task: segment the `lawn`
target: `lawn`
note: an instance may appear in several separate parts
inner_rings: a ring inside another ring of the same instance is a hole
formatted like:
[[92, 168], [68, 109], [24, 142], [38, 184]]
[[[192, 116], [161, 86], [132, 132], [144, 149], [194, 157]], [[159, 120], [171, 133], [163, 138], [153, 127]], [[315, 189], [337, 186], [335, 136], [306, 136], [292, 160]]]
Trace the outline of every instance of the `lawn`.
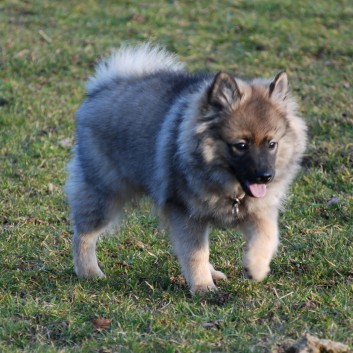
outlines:
[[[351, 0], [324, 1], [255, 0], [155, 1], [48, 1], [1, 0], [0, 6], [0, 352], [282, 352], [288, 339], [296, 340], [306, 333], [344, 343], [353, 348], [353, 8]], [[127, 210], [127, 217], [117, 236], [112, 236], [98, 245], [98, 256], [107, 279], [82, 281], [74, 275], [71, 251], [71, 232], [68, 207], [63, 189], [74, 133], [74, 114], [84, 96], [84, 85], [99, 58], [125, 42], [138, 43], [147, 40], [157, 42], [177, 53], [190, 69], [216, 72], [222, 69], [242, 77], [271, 76], [286, 68], [292, 90], [300, 103], [300, 111], [308, 123], [310, 139], [302, 170], [292, 187], [280, 221], [282, 242], [268, 278], [263, 283], [255, 283], [243, 277], [241, 263], [244, 242], [240, 235], [230, 230], [214, 229], [211, 235], [212, 261], [228, 275], [229, 281], [220, 285], [219, 292], [203, 297], [192, 297], [180, 274], [180, 267], [171, 251], [168, 235], [158, 232], [158, 220], [150, 210], [149, 201], [143, 201], [139, 208]]]

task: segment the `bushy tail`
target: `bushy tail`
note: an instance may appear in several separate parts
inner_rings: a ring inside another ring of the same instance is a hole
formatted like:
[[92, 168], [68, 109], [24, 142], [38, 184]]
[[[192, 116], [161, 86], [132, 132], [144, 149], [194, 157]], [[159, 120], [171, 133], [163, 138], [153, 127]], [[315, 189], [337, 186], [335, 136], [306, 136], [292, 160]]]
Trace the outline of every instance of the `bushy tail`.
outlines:
[[178, 71], [183, 69], [183, 64], [178, 61], [174, 55], [168, 52], [163, 48], [158, 45], [153, 45], [147, 42], [139, 46], [133, 46], [125, 45], [115, 52], [109, 57], [102, 60], [96, 67], [95, 75], [90, 78], [86, 87], [88, 95], [93, 92], [107, 82], [115, 78], [127, 78], [140, 77], [160, 71]]

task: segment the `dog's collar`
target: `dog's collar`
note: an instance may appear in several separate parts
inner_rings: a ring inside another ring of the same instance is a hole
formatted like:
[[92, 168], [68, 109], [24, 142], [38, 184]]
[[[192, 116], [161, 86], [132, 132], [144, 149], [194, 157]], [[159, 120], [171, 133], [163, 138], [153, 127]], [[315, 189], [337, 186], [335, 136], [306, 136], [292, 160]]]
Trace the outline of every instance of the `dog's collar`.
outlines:
[[239, 206], [240, 202], [244, 199], [245, 195], [245, 193], [242, 193], [242, 194], [238, 196], [236, 194], [232, 199], [232, 214], [238, 216], [239, 212]]

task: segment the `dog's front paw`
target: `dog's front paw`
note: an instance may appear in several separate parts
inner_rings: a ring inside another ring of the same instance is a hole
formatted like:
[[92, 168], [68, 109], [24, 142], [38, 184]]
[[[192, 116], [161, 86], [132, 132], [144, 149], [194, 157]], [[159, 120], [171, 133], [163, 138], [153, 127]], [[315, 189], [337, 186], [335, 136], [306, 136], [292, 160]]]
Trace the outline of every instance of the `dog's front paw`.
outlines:
[[107, 277], [105, 275], [98, 266], [85, 266], [75, 265], [75, 272], [77, 275], [78, 276], [82, 278], [103, 278]]
[[270, 268], [268, 264], [255, 263], [251, 264], [252, 263], [246, 263], [245, 266], [245, 271], [244, 271], [247, 278], [252, 279], [256, 281], [262, 281], [267, 275], [270, 271]]
[[216, 291], [217, 289], [217, 288], [214, 283], [211, 283], [207, 284], [200, 284], [192, 285], [190, 289], [191, 292], [194, 296], [195, 294], [200, 295], [207, 294], [207, 293]]

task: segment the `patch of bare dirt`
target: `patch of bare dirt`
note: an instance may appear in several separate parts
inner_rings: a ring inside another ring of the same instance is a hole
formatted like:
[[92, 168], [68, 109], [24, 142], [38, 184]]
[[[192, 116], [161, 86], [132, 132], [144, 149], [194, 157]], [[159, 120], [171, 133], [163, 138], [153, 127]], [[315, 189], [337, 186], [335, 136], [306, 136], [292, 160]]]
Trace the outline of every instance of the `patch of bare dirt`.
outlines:
[[274, 349], [271, 353], [353, 353], [349, 346], [339, 342], [335, 342], [327, 339], [321, 339], [317, 337], [307, 334], [296, 341], [292, 340], [288, 340]]

